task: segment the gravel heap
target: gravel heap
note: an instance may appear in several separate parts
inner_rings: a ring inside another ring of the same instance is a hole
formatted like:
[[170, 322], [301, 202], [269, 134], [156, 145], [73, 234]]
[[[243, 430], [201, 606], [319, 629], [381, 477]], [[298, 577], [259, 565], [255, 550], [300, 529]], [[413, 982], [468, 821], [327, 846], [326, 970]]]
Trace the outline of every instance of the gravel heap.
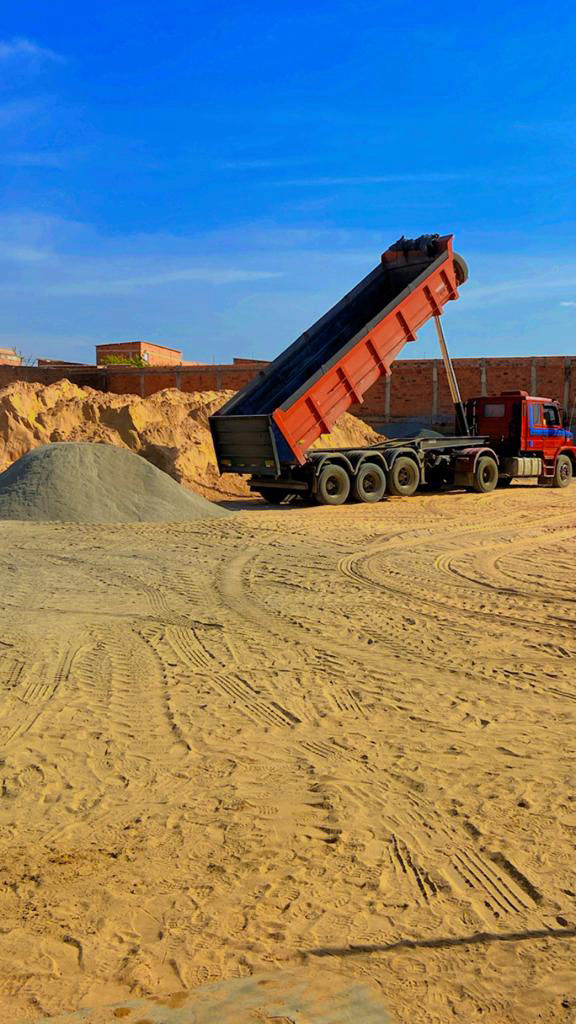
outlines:
[[65, 442], [46, 445], [28, 452], [0, 475], [0, 519], [89, 523], [177, 522], [228, 515], [227, 511], [183, 487], [169, 476], [136, 454], [107, 444]]

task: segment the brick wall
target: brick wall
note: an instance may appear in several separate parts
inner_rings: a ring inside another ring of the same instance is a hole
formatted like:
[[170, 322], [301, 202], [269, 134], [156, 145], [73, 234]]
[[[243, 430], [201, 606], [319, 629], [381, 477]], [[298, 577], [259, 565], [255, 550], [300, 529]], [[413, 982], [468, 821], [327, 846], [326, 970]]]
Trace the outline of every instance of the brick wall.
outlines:
[[[47, 384], [66, 377], [78, 384], [118, 394], [131, 393], [145, 397], [159, 390], [172, 387], [187, 392], [214, 390], [239, 390], [267, 365], [261, 361], [237, 359], [232, 364], [137, 368], [123, 366], [99, 367], [22, 367], [0, 366], [0, 388], [14, 380], [38, 381]], [[440, 360], [399, 360], [393, 366], [391, 376], [376, 383], [365, 396], [364, 402], [350, 410], [374, 427], [385, 429], [386, 425], [415, 423], [451, 430], [453, 422], [453, 410], [443, 364]], [[557, 398], [570, 411], [576, 399], [576, 356], [464, 359], [455, 360], [454, 364], [463, 398], [518, 388], [546, 397]]]
[[0, 389], [14, 382], [19, 381], [49, 385], [65, 378], [69, 379], [80, 386], [86, 386], [99, 390], [106, 390], [104, 371], [95, 366], [82, 366], [74, 367], [63, 365], [58, 366], [54, 365], [37, 367], [17, 367], [5, 365], [0, 365]]
[[[363, 405], [355, 407], [352, 411], [376, 427], [381, 427], [385, 424], [413, 420], [442, 429], [451, 427], [453, 420], [453, 407], [442, 360], [401, 360], [393, 364], [391, 377], [386, 381], [380, 381], [366, 394]], [[520, 388], [534, 394], [557, 399], [570, 411], [576, 399], [576, 356], [463, 359], [454, 360], [454, 367], [463, 398], [493, 393]]]
[[[378, 381], [364, 397], [364, 402], [350, 411], [379, 429], [386, 424], [413, 421], [450, 430], [453, 422], [453, 406], [442, 360], [399, 360], [393, 366], [390, 378]], [[463, 398], [521, 388], [531, 393], [558, 399], [570, 410], [576, 398], [576, 356], [558, 357], [463, 359], [453, 361]], [[204, 365], [192, 367], [139, 369], [112, 367], [107, 370], [108, 390], [117, 393], [129, 392], [145, 396], [163, 388], [176, 387], [183, 391], [238, 390], [251, 380], [267, 363], [238, 359], [231, 365]]]
[[265, 364], [254, 365], [250, 362], [239, 364], [226, 364], [168, 367], [154, 367], [143, 369], [118, 366], [106, 368], [107, 390], [113, 393], [132, 393], [145, 397], [159, 390], [172, 387], [185, 392], [222, 390], [238, 390], [248, 383]]

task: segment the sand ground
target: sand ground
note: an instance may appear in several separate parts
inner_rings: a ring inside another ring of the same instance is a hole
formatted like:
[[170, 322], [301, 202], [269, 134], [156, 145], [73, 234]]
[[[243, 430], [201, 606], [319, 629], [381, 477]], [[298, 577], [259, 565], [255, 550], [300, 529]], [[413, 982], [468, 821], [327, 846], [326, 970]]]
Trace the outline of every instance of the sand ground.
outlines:
[[576, 761], [576, 486], [561, 492], [517, 486], [491, 495], [441, 495], [334, 509], [247, 509], [230, 518], [182, 525], [89, 526], [0, 523], [0, 786], [0, 1020], [9, 1023], [146, 993], [167, 993], [208, 981], [300, 962], [378, 981], [399, 1024], [570, 1022], [576, 1014]]

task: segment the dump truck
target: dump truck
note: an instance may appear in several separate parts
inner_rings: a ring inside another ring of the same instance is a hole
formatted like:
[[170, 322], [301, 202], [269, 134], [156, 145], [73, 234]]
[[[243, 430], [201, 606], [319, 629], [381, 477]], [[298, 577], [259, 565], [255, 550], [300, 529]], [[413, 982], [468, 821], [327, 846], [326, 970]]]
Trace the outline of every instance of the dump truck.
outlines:
[[[423, 235], [416, 239], [402, 238], [383, 253], [379, 265], [209, 419], [219, 472], [250, 475], [250, 488], [268, 502], [279, 504], [292, 495], [334, 506], [351, 499], [372, 504], [388, 495], [410, 496], [420, 488], [456, 487], [486, 493], [517, 478], [537, 480], [539, 484], [566, 487], [576, 470], [576, 450], [566, 415], [556, 400], [531, 396], [521, 390], [462, 400], [440, 320], [446, 303], [456, 300], [469, 275], [465, 260], [453, 250], [453, 235]], [[432, 318], [435, 323], [455, 411], [454, 436], [407, 437], [356, 448], [311, 450], [312, 445], [330, 431], [340, 415], [363, 401], [364, 394], [380, 378], [391, 373], [392, 364], [407, 343], [415, 341], [419, 329]]]

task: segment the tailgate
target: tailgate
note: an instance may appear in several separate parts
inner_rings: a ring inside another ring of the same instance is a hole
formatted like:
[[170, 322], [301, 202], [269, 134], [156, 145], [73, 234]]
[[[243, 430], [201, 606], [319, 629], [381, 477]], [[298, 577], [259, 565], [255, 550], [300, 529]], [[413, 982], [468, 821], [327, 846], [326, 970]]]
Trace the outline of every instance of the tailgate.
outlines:
[[253, 416], [243, 415], [213, 415], [209, 420], [215, 452], [220, 473], [256, 473], [274, 476], [280, 474], [280, 468], [272, 420], [269, 415], [257, 415]]

